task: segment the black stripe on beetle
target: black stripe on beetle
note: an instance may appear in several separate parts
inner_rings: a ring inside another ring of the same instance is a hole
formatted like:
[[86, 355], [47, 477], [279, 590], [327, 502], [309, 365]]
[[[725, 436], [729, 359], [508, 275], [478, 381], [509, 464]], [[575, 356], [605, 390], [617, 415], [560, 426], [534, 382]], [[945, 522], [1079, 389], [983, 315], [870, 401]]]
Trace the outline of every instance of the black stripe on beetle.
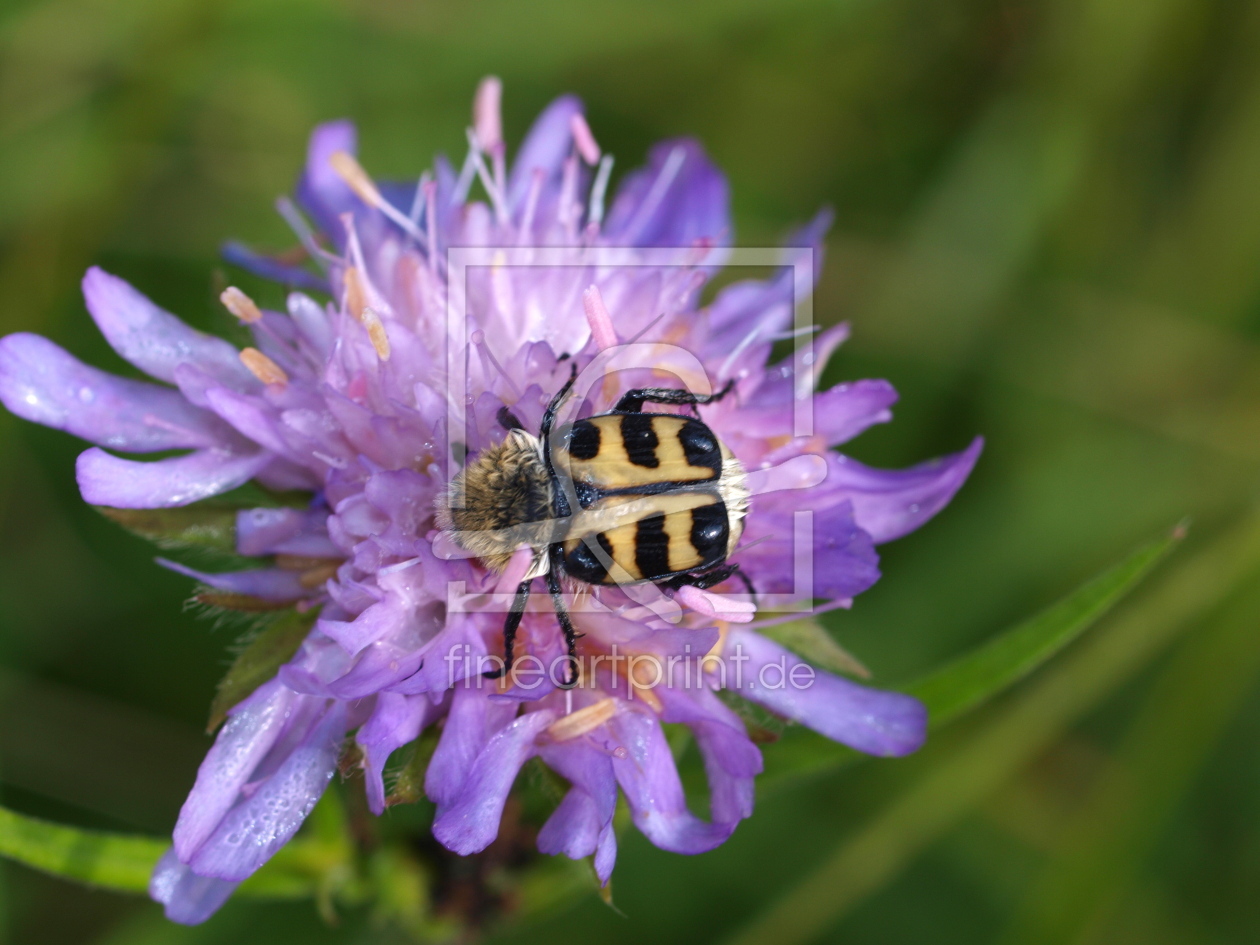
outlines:
[[[607, 567], [588, 543], [589, 539], [581, 540], [574, 549], [565, 556], [564, 566], [567, 574], [579, 580], [592, 584], [600, 584], [606, 581], [608, 574]], [[603, 532], [594, 536], [606, 558], [611, 560], [613, 553], [612, 544]]]
[[706, 467], [719, 474], [724, 460], [716, 437], [703, 422], [689, 418], [679, 430], [677, 435], [689, 465], [697, 467]]
[[665, 513], [655, 513], [637, 521], [634, 552], [636, 564], [643, 578], [648, 580], [671, 573], [669, 558], [669, 537], [665, 530]]
[[692, 546], [702, 560], [701, 568], [722, 560], [726, 556], [729, 537], [729, 520], [725, 503], [718, 501], [712, 504], [691, 509], [692, 523], [690, 538]]
[[568, 441], [567, 448], [572, 457], [578, 460], [587, 461], [594, 459], [599, 454], [601, 443], [601, 433], [598, 427], [586, 420], [579, 420], [572, 425]]
[[651, 415], [641, 414], [626, 414], [621, 417], [620, 428], [624, 448], [629, 461], [634, 465], [646, 468], [657, 468], [660, 463], [655, 451], [660, 443], [653, 427], [653, 419]]

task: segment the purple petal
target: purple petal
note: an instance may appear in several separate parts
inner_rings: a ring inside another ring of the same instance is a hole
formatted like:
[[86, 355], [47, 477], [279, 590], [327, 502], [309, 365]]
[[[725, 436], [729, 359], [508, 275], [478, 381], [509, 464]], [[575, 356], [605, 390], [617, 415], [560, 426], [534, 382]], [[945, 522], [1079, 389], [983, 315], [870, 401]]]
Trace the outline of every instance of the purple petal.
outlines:
[[377, 698], [376, 707], [368, 721], [358, 732], [356, 739], [364, 754], [365, 786], [370, 810], [377, 815], [383, 814], [385, 807], [383, 772], [389, 757], [394, 750], [416, 739], [425, 726], [436, 718], [440, 711], [425, 695], [409, 697], [383, 691]]
[[535, 121], [526, 136], [512, 164], [507, 186], [508, 205], [514, 210], [520, 209], [526, 199], [534, 172], [541, 171], [546, 181], [559, 175], [564, 161], [570, 154], [572, 138], [571, 129], [572, 116], [583, 111], [582, 102], [574, 96], [563, 96], [551, 102]]
[[237, 549], [240, 554], [251, 557], [275, 554], [287, 554], [308, 557], [340, 557], [342, 553], [327, 536], [326, 524], [328, 512], [325, 507], [308, 510], [285, 508], [261, 508], [242, 510], [237, 514]]
[[83, 498], [91, 504], [122, 508], [160, 508], [181, 506], [222, 493], [241, 485], [254, 476], [272, 457], [266, 452], [242, 454], [215, 449], [198, 450], [183, 456], [151, 462], [140, 462], [118, 458], [94, 446], [80, 455], [76, 465], [76, 476]]
[[927, 711], [923, 704], [908, 695], [869, 688], [816, 669], [775, 643], [750, 631], [732, 628], [726, 651], [726, 662], [736, 668], [727, 672], [726, 687], [778, 714], [812, 728], [827, 737], [872, 755], [901, 756], [917, 750], [926, 738]]
[[456, 803], [475, 763], [492, 736], [510, 722], [518, 707], [516, 703], [492, 702], [488, 697], [493, 690], [493, 682], [486, 682], [479, 677], [453, 688], [451, 707], [438, 745], [426, 771], [425, 790], [428, 797], [438, 805], [448, 807]]
[[341, 214], [364, 208], [362, 204], [330, 164], [331, 155], [341, 150], [354, 155], [357, 151], [357, 133], [354, 124], [344, 119], [319, 125], [314, 129], [309, 140], [306, 167], [296, 189], [297, 200], [311, 216], [317, 226], [339, 249], [345, 244], [345, 231], [339, 218]]
[[576, 859], [594, 854], [596, 871], [602, 883], [607, 883], [615, 863], [617, 845], [613, 821], [617, 799], [617, 786], [609, 756], [580, 741], [541, 746], [540, 754], [547, 765], [574, 785], [540, 831], [537, 839], [538, 849], [543, 853], [564, 855]]
[[904, 470], [880, 470], [865, 466], [849, 458], [837, 456], [830, 464], [828, 476], [821, 489], [844, 497], [852, 503], [857, 524], [872, 536], [876, 544], [890, 541], [917, 529], [943, 508], [967, 479], [983, 448], [983, 438], [977, 437], [966, 450]]
[[[409, 609], [407, 618], [385, 638], [369, 644], [359, 652], [352, 667], [342, 676], [328, 683], [328, 692], [339, 698], [349, 700], [363, 698], [389, 688], [415, 675], [425, 661], [431, 659], [429, 643], [436, 641], [444, 622], [445, 609], [441, 603], [432, 602], [419, 608]], [[433, 691], [442, 692], [444, 687], [438, 686]], [[403, 694], [416, 694], [416, 689]]]
[[871, 537], [855, 523], [851, 504], [847, 502], [812, 512], [812, 541], [806, 544], [803, 531], [798, 538], [796, 516], [780, 507], [787, 502], [811, 501], [811, 493], [779, 492], [757, 497], [754, 514], [750, 515], [743, 540], [749, 550], [740, 555], [741, 564], [760, 592], [803, 595], [832, 599], [853, 597], [872, 586], [879, 579], [878, 556]]
[[245, 879], [259, 868], [291, 838], [314, 807], [333, 776], [347, 724], [346, 707], [335, 702], [319, 722], [273, 774], [223, 818], [217, 829], [189, 861], [189, 866], [199, 874], [234, 881]]
[[235, 572], [213, 573], [199, 571], [173, 561], [158, 557], [155, 561], [163, 567], [199, 581], [207, 586], [232, 593], [241, 594], [270, 601], [291, 601], [310, 596], [312, 591], [301, 583], [298, 573], [278, 568], [253, 569]]
[[614, 756], [612, 762], [616, 777], [624, 792], [636, 826], [655, 845], [662, 849], [685, 854], [696, 854], [711, 850], [725, 841], [733, 831], [735, 824], [709, 824], [697, 818], [688, 811], [683, 790], [673, 757], [659, 723], [655, 717], [632, 711], [618, 713], [608, 724], [627, 751], [625, 758]]
[[613, 245], [683, 247], [703, 239], [727, 244], [731, 237], [728, 188], [725, 178], [710, 161], [699, 143], [687, 138], [660, 142], [650, 150], [648, 167], [630, 173], [621, 184], [603, 230], [606, 239]]
[[321, 619], [317, 625], [321, 632], [338, 643], [350, 654], [356, 654], [369, 645], [387, 636], [402, 631], [414, 609], [405, 601], [394, 595], [390, 595], [383, 600], [370, 606], [351, 621]]
[[302, 293], [291, 293], [287, 300], [288, 313], [301, 334], [320, 357], [326, 357], [334, 344], [334, 331], [327, 313], [321, 305]]
[[[705, 351], [722, 363], [736, 350], [749, 352], [719, 373], [725, 376], [741, 376], [736, 364], [753, 368], [763, 365], [776, 335], [790, 328], [798, 301], [794, 267], [788, 267], [768, 280], [742, 280], [723, 288], [705, 311], [708, 320], [709, 336], [705, 343]], [[810, 292], [819, 278], [824, 245], [823, 239], [832, 222], [832, 213], [823, 210], [805, 227], [791, 234], [786, 242], [785, 262], [791, 262], [802, 252], [812, 253], [812, 282], [809, 287]]]
[[239, 242], [231, 241], [221, 246], [221, 256], [227, 263], [238, 266], [262, 278], [292, 287], [324, 292], [330, 291], [327, 279], [299, 266], [287, 264], [256, 252]]
[[223, 387], [217, 387], [205, 391], [207, 406], [245, 437], [264, 448], [282, 456], [291, 456], [292, 452], [280, 432], [280, 426], [273, 412], [267, 409], [264, 401]]
[[[813, 396], [812, 409], [814, 435], [821, 438], [828, 447], [848, 441], [874, 424], [887, 422], [893, 418], [889, 409], [899, 396], [888, 382], [881, 380], [861, 380], [838, 385]], [[739, 429], [749, 435], [770, 437], [791, 434], [794, 422], [794, 403], [787, 388], [776, 387], [774, 392], [784, 397], [776, 403], [767, 403], [768, 398], [755, 395], [735, 416]]]
[[761, 753], [748, 736], [743, 722], [708, 689], [702, 687], [685, 693], [677, 689], [664, 688], [659, 692], [664, 705], [663, 722], [681, 722], [691, 728], [703, 757], [710, 790], [711, 820], [720, 823], [732, 823], [752, 815], [754, 778], [763, 768]]
[[597, 848], [602, 825], [596, 803], [586, 792], [572, 787], [540, 830], [537, 839], [538, 851], [551, 855], [563, 854], [574, 860], [592, 855]]
[[171, 921], [186, 925], [195, 925], [204, 922], [222, 906], [240, 883], [199, 876], [179, 860], [173, 848], [163, 855], [154, 869], [148, 889], [151, 898], [163, 905], [166, 917]]
[[213, 745], [200, 766], [195, 784], [181, 810], [174, 832], [174, 847], [181, 859], [187, 861], [213, 831], [234, 803], [258, 764], [266, 755], [284, 728], [295, 694], [273, 680], [262, 686], [248, 699], [231, 710]]
[[238, 350], [226, 341], [192, 329], [175, 316], [159, 307], [123, 280], [94, 267], [89, 269], [83, 280], [83, 290], [88, 309], [105, 338], [120, 356], [152, 377], [171, 383], [175, 382], [175, 368], [182, 363], [191, 363], [228, 386], [240, 389], [256, 387], [259, 383], [240, 361]]
[[555, 713], [548, 709], [524, 714], [492, 737], [477, 758], [456, 800], [451, 805], [440, 805], [433, 824], [433, 835], [449, 849], [462, 855], [480, 852], [495, 839], [507, 796], [520, 769], [536, 752], [535, 740], [555, 718]]
[[226, 446], [239, 442], [237, 437], [216, 417], [191, 405], [178, 391], [142, 382], [119, 378], [83, 364], [57, 345], [37, 335], [21, 333], [0, 339], [0, 400], [12, 412], [25, 419], [68, 432], [99, 445], [132, 452], [147, 452], [170, 449]]

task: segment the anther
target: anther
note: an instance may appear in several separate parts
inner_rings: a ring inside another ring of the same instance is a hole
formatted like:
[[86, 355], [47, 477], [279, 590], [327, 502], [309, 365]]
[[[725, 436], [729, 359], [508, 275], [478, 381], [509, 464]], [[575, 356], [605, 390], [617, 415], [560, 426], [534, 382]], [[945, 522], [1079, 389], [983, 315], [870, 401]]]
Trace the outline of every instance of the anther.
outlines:
[[480, 82], [474, 99], [473, 122], [476, 142], [482, 150], [490, 152], [502, 144], [501, 107], [502, 82], [495, 76], [488, 76]]
[[253, 347], [247, 347], [241, 351], [239, 356], [241, 361], [252, 374], [266, 385], [283, 385], [288, 383], [289, 378], [285, 371], [269, 357]]
[[329, 158], [330, 166], [365, 204], [381, 212], [411, 236], [423, 244], [425, 237], [412, 220], [387, 201], [354, 156], [345, 151], [336, 151]]
[[654, 674], [650, 679], [648, 667], [634, 660], [627, 677], [627, 681], [634, 696], [640, 699], [659, 715], [663, 710], [663, 704], [660, 699], [653, 691], [655, 685], [659, 684], [662, 677], [662, 669], [659, 662], [652, 659]]
[[362, 201], [372, 207], [379, 209], [385, 202], [377, 187], [353, 155], [345, 151], [336, 151], [329, 158], [329, 163], [332, 168]]
[[597, 286], [592, 285], [583, 292], [583, 304], [587, 320], [593, 337], [600, 350], [604, 350], [617, 345], [618, 341], [610, 315]]
[[349, 314], [357, 320], [362, 320], [363, 314], [368, 308], [366, 290], [357, 267], [346, 267], [343, 277], [345, 289], [345, 304]]
[[570, 126], [577, 151], [588, 165], [593, 166], [599, 162], [601, 157], [601, 150], [593, 135], [585, 118], [581, 113], [575, 113], [571, 118]]
[[562, 717], [547, 728], [547, 734], [556, 741], [567, 741], [590, 732], [613, 717], [617, 710], [616, 701], [610, 696], [599, 701]]
[[231, 314], [243, 322], [252, 324], [261, 321], [262, 314], [259, 308], [251, 298], [238, 288], [234, 286], [229, 286], [220, 294], [220, 301]]
[[391, 354], [391, 346], [383, 323], [377, 314], [370, 308], [365, 308], [360, 318], [367, 331], [372, 344], [380, 360], [388, 361]]

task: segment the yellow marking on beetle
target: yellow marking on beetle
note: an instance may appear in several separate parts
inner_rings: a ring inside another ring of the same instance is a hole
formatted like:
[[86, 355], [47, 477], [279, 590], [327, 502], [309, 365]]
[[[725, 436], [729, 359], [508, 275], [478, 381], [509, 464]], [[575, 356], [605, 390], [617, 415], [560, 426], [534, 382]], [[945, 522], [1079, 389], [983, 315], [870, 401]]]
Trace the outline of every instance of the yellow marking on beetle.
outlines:
[[686, 417], [660, 415], [652, 417], [652, 426], [658, 440], [656, 452], [659, 465], [654, 471], [659, 481], [702, 481], [716, 479], [720, 472], [706, 466], [694, 466], [688, 460], [680, 436], [681, 431], [688, 421]]
[[602, 533], [611, 546], [611, 556], [614, 565], [609, 570], [609, 580], [617, 582], [626, 580], [643, 581], [644, 576], [638, 566], [636, 558], [637, 540], [637, 521]]
[[654, 453], [659, 465], [654, 467], [642, 466], [632, 462], [624, 443], [621, 428], [622, 415], [603, 415], [585, 419], [599, 430], [600, 438], [599, 450], [593, 458], [583, 461], [564, 450], [558, 457], [557, 469], [577, 481], [584, 482], [605, 490], [623, 489], [663, 482], [701, 482], [715, 480], [720, 474], [709, 467], [694, 466], [688, 462], [679, 435], [688, 418], [669, 415], [654, 415], [650, 423], [658, 441]]
[[689, 570], [700, 566], [704, 559], [694, 546], [691, 539], [693, 517], [691, 509], [667, 514], [664, 521], [664, 529], [668, 542], [667, 553], [670, 570], [675, 572]]

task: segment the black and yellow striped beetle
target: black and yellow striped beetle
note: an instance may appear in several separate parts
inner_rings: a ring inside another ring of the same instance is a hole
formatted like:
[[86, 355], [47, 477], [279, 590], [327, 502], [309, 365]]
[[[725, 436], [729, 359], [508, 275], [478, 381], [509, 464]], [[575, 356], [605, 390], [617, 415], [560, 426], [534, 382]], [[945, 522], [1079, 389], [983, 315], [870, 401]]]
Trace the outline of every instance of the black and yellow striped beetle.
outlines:
[[717, 402], [732, 390], [733, 380], [715, 394], [701, 395], [678, 389], [648, 388], [628, 391], [609, 413], [579, 419], [553, 432], [556, 413], [574, 385], [576, 371], [546, 407], [538, 435], [530, 434], [506, 406], [497, 417], [508, 434], [502, 442], [485, 449], [456, 476], [437, 504], [438, 523], [457, 543], [499, 573], [523, 544], [533, 550], [533, 559], [517, 590], [504, 626], [505, 665], [484, 675], [495, 679], [512, 669], [514, 637], [527, 605], [532, 580], [545, 576], [557, 618], [565, 636], [570, 666], [564, 688], [577, 684], [576, 635], [564, 601], [561, 577], [593, 585], [655, 584], [664, 589], [709, 588], [736, 576], [753, 589], [736, 565], [726, 563], [742, 533], [749, 497], [746, 470], [699, 417], [642, 411], [645, 403], [696, 406]]

